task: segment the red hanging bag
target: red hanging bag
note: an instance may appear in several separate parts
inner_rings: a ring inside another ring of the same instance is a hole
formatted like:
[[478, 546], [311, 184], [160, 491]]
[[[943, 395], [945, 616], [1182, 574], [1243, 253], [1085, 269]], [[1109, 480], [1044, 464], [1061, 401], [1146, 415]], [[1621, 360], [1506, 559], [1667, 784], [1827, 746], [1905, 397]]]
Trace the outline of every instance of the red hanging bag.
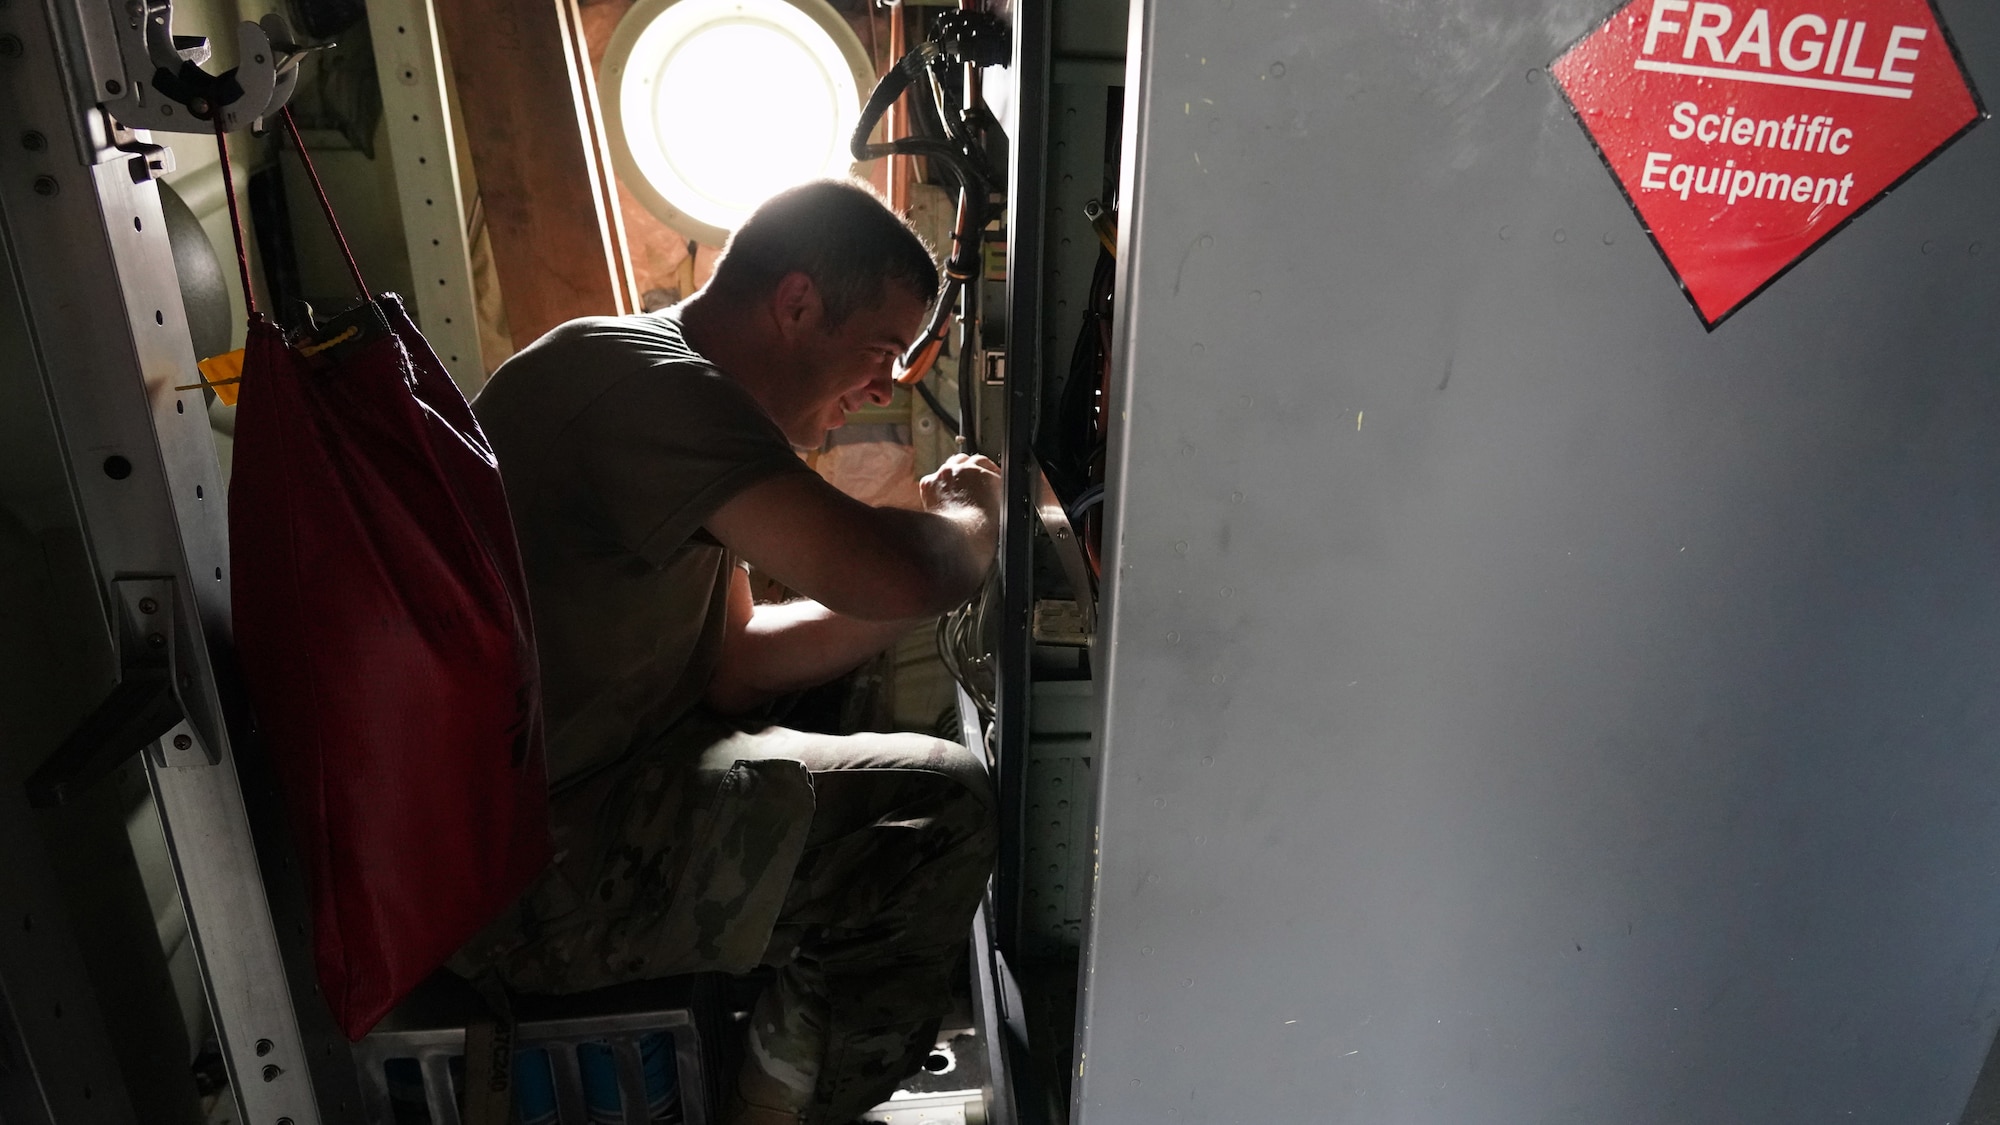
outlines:
[[[539, 680], [523, 572], [495, 457], [467, 404], [394, 295], [372, 298], [348, 254], [361, 305], [288, 337], [252, 307], [236, 422], [229, 511], [235, 640], [253, 712], [284, 794], [292, 833], [307, 876], [320, 987], [344, 1033], [356, 1040], [526, 887], [550, 859]], [[324, 208], [327, 203], [287, 110], [283, 117]]]

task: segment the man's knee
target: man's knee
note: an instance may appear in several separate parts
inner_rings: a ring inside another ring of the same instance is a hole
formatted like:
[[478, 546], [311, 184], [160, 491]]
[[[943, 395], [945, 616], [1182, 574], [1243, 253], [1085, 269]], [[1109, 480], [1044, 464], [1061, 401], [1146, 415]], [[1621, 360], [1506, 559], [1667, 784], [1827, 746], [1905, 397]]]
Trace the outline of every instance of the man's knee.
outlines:
[[892, 737], [909, 740], [914, 744], [921, 744], [921, 768], [939, 774], [953, 782], [965, 792], [966, 798], [992, 810], [995, 802], [990, 773], [983, 758], [959, 743], [920, 735], [900, 735]]
[[880, 752], [895, 762], [891, 769], [927, 774], [935, 781], [924, 801], [930, 808], [924, 819], [937, 861], [950, 854], [949, 868], [965, 871], [982, 889], [998, 850], [997, 804], [989, 771], [982, 757], [959, 743], [917, 734], [858, 736], [881, 739]]

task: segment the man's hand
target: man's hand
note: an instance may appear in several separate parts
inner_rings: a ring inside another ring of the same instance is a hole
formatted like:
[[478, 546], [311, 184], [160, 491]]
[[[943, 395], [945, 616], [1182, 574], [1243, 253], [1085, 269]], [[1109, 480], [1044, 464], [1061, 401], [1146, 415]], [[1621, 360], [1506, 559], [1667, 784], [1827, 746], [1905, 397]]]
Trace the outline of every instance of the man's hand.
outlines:
[[985, 457], [960, 453], [954, 455], [920, 483], [920, 492], [926, 511], [964, 522], [971, 533], [982, 538], [985, 553], [990, 554], [997, 546], [997, 532], [1002, 501], [1002, 479], [998, 465]]

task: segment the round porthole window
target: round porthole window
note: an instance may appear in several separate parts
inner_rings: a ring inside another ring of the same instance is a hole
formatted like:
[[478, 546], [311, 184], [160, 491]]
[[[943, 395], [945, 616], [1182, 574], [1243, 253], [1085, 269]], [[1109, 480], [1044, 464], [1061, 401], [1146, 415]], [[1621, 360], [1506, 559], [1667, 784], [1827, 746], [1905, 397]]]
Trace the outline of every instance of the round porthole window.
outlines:
[[641, 0], [622, 18], [609, 45], [600, 84], [606, 106], [608, 140], [621, 181], [660, 218], [695, 240], [718, 245], [758, 204], [780, 190], [816, 177], [847, 175], [853, 167], [847, 144], [872, 75], [865, 49], [843, 18], [822, 0]]

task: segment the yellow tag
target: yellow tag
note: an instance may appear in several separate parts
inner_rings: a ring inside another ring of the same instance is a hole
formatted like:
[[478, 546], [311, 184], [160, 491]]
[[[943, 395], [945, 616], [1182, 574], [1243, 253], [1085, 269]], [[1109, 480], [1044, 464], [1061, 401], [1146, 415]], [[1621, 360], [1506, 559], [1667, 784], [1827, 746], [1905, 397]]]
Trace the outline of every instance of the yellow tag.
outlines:
[[245, 354], [243, 348], [200, 361], [197, 366], [204, 380], [215, 392], [218, 398], [224, 405], [233, 406], [237, 401]]

